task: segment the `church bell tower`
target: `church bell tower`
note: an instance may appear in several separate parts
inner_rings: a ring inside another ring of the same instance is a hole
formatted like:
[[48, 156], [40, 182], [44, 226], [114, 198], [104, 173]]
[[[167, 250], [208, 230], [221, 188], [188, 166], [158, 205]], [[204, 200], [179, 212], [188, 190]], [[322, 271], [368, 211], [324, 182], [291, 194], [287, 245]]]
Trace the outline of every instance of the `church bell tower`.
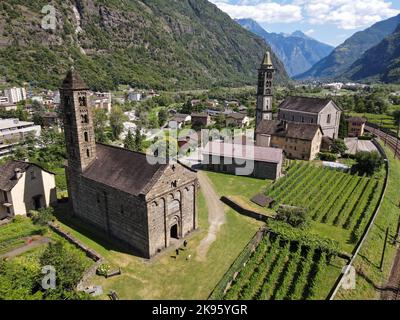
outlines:
[[63, 119], [65, 136], [68, 158], [68, 167], [73, 170], [78, 172], [82, 172], [90, 165], [92, 161], [96, 159], [96, 147], [92, 116], [88, 103], [88, 87], [76, 71], [72, 70], [68, 73], [60, 89], [61, 102], [61, 106], [63, 114]]
[[272, 120], [272, 104], [273, 100], [272, 87], [273, 77], [275, 70], [272, 63], [270, 52], [266, 52], [263, 61], [259, 70], [258, 71], [258, 84], [257, 95], [256, 118], [256, 128], [260, 124], [262, 120]]

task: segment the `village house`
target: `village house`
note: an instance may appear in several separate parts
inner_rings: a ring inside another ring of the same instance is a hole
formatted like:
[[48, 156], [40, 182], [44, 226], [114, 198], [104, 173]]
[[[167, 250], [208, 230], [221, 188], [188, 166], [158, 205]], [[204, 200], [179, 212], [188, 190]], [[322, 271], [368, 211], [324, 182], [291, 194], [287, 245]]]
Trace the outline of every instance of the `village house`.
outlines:
[[226, 116], [226, 126], [232, 126], [242, 128], [249, 126], [250, 122], [250, 120], [248, 116], [244, 114], [234, 112], [227, 115]]
[[128, 95], [128, 101], [136, 102], [140, 102], [142, 99], [142, 94], [141, 92], [137, 92], [133, 91], [134, 92], [129, 92]]
[[10, 161], [0, 166], [0, 219], [16, 217], [16, 215], [25, 215], [31, 210], [36, 210], [47, 207], [55, 203], [57, 199], [55, 179], [55, 175], [35, 164], [19, 161]]
[[262, 147], [273, 147], [282, 149], [287, 157], [292, 159], [309, 160], [314, 160], [320, 152], [322, 143], [323, 133], [320, 126], [316, 124], [293, 123], [277, 120], [263, 120], [256, 130], [256, 145]]
[[48, 128], [58, 128], [60, 125], [60, 121], [61, 123], [59, 116], [56, 112], [46, 112], [41, 115], [43, 122], [43, 127]]
[[68, 162], [66, 169], [69, 199], [72, 206], [71, 212], [84, 223], [92, 226], [111, 240], [126, 244], [134, 253], [146, 258], [150, 258], [193, 232], [198, 227], [198, 218], [196, 210], [196, 199], [198, 184], [196, 172], [180, 163], [169, 163], [164, 159], [112, 146], [96, 143], [91, 108], [88, 103], [89, 89], [76, 71], [70, 71], [62, 84], [61, 93], [65, 137], [66, 141]]
[[250, 176], [261, 179], [265, 179], [276, 180], [280, 178], [282, 173], [283, 154], [282, 150], [276, 148], [262, 147], [246, 144], [237, 144], [220, 141], [209, 141], [202, 151], [203, 159], [202, 165], [207, 169], [212, 171], [221, 172], [237, 175]]
[[205, 127], [211, 124], [211, 119], [209, 114], [205, 113], [192, 113], [191, 115], [191, 119], [192, 125], [199, 126], [203, 126]]
[[176, 113], [169, 122], [169, 128], [176, 128], [180, 129], [191, 122], [192, 118], [191, 119], [191, 115], [186, 114], [182, 114]]
[[314, 124], [320, 125], [324, 135], [337, 140], [339, 133], [339, 128], [342, 109], [336, 105], [331, 99], [325, 99], [305, 97], [287, 97], [278, 108], [279, 109], [278, 120], [295, 123]]
[[346, 120], [348, 124], [348, 136], [351, 137], [359, 137], [364, 135], [365, 130], [365, 126], [367, 122], [368, 121], [364, 118], [358, 117], [351, 117]]
[[106, 110], [108, 114], [111, 113], [112, 107], [112, 98], [111, 93], [107, 92], [96, 92], [90, 97], [90, 101], [91, 105], [94, 109], [101, 109]]

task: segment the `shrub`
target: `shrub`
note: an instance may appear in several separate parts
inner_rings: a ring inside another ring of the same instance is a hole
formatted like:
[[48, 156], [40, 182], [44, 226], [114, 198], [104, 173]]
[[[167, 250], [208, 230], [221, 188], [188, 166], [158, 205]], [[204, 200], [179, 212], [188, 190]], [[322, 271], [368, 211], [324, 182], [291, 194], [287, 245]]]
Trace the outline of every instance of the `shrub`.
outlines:
[[341, 154], [339, 155], [345, 154], [348, 149], [343, 139], [338, 139], [333, 142], [331, 151], [335, 154]]
[[96, 273], [97, 275], [106, 277], [111, 268], [110, 265], [106, 264], [102, 264], [97, 268]]
[[45, 226], [43, 225], [47, 225], [47, 223], [54, 220], [55, 219], [54, 214], [54, 209], [51, 207], [47, 208], [43, 208], [38, 210], [40, 211], [32, 211], [30, 212], [30, 216], [34, 224], [40, 225]]
[[326, 153], [322, 152], [318, 154], [320, 155], [319, 156], [320, 160], [325, 161], [331, 161], [333, 162], [337, 160], [337, 155], [332, 153]]
[[306, 209], [302, 208], [285, 206], [281, 206], [278, 210], [276, 218], [279, 221], [283, 221], [287, 223], [296, 228], [305, 229], [309, 226], [309, 220]]
[[380, 170], [384, 162], [383, 159], [379, 153], [375, 151], [376, 152], [360, 152], [356, 154], [356, 159], [357, 163], [356, 166], [356, 170], [361, 174], [366, 174], [371, 175]]

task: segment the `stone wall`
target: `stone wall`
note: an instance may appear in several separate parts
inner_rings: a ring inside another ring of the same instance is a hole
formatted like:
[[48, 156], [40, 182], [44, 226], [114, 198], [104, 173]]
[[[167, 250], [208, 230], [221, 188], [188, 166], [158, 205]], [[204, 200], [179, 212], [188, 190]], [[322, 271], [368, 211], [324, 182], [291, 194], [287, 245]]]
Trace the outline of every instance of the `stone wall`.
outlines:
[[137, 197], [85, 178], [80, 175], [73, 172], [73, 170], [68, 170], [69, 174], [68, 176], [70, 195], [73, 204], [74, 214], [79, 218], [91, 224], [104, 233], [106, 237], [119, 240], [125, 244], [137, 250], [140, 255], [149, 258], [149, 243], [147, 213], [147, 205], [144, 197]]
[[178, 224], [178, 238], [183, 238], [197, 228], [196, 199], [197, 178], [195, 173], [179, 164], [170, 166], [153, 186], [147, 196], [135, 196], [85, 178], [71, 168], [67, 168], [68, 185], [74, 212], [77, 217], [103, 231], [107, 237], [121, 241], [145, 258], [150, 258], [170, 245], [170, 233], [171, 227]]

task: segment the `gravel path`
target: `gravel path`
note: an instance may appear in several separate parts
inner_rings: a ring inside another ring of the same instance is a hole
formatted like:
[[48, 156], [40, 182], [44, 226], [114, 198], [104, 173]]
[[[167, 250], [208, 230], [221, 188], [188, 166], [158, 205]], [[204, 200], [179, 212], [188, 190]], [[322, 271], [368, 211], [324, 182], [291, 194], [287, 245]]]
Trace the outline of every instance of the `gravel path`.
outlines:
[[49, 243], [51, 240], [48, 238], [40, 238], [40, 239], [32, 241], [31, 243], [27, 244], [8, 252], [7, 253], [0, 256], [0, 258], [13, 258], [22, 254], [30, 250], [45, 244]]
[[224, 207], [217, 193], [216, 193], [212, 184], [205, 172], [199, 171], [198, 173], [198, 177], [201, 188], [205, 198], [208, 211], [209, 228], [207, 236], [201, 241], [197, 250], [197, 255], [196, 259], [201, 261], [206, 259], [206, 256], [210, 246], [216, 240], [217, 234], [220, 228], [225, 222], [225, 212]]

